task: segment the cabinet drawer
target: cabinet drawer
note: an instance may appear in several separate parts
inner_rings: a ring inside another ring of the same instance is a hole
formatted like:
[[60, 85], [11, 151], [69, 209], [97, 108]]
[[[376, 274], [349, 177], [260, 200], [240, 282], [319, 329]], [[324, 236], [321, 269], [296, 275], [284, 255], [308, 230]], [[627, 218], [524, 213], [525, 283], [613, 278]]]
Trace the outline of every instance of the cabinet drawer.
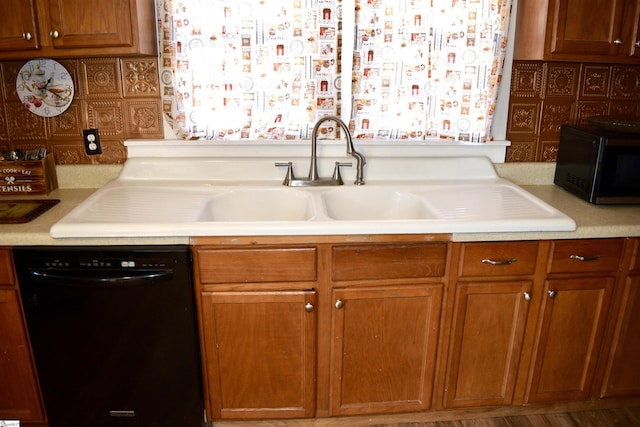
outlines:
[[198, 249], [197, 254], [197, 265], [200, 282], [204, 284], [263, 282], [315, 281], [317, 276], [316, 261], [317, 256], [315, 248], [295, 248], [271, 249], [266, 248], [262, 249]]
[[640, 240], [638, 239], [634, 239], [633, 246], [634, 244], [634, 256], [631, 269], [634, 270], [640, 270]]
[[411, 278], [436, 277], [444, 275], [446, 259], [447, 243], [430, 243], [426, 244], [335, 246], [332, 251], [332, 277], [333, 281]]
[[612, 272], [617, 270], [623, 245], [623, 239], [585, 239], [583, 240], [570, 240], [556, 241], [552, 242], [552, 248], [548, 270], [551, 273], [573, 273], [596, 272]]
[[461, 276], [493, 276], [516, 275], [526, 275], [533, 274], [535, 270], [538, 248], [538, 242], [533, 241], [521, 242], [474, 243], [466, 243], [462, 245], [461, 260], [459, 274]]
[[5, 249], [0, 249], [0, 285], [14, 285], [13, 268], [10, 251]]

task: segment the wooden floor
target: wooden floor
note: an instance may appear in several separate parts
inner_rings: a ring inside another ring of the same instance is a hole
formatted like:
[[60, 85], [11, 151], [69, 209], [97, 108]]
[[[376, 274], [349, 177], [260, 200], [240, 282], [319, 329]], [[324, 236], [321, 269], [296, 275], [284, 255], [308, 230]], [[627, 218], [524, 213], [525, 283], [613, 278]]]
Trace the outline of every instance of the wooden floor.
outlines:
[[626, 408], [607, 409], [592, 411], [584, 411], [564, 413], [538, 414], [458, 420], [426, 422], [385, 424], [374, 424], [370, 427], [498, 427], [614, 427], [629, 427], [640, 426], [640, 407]]
[[566, 405], [531, 408], [522, 407], [515, 411], [511, 408], [480, 410], [465, 410], [428, 412], [417, 414], [403, 414], [287, 420], [239, 421], [217, 421], [213, 423], [214, 427], [339, 427], [528, 427], [640, 427], [640, 403], [636, 400], [630, 405], [617, 405], [613, 407], [587, 408], [574, 407], [567, 411]]

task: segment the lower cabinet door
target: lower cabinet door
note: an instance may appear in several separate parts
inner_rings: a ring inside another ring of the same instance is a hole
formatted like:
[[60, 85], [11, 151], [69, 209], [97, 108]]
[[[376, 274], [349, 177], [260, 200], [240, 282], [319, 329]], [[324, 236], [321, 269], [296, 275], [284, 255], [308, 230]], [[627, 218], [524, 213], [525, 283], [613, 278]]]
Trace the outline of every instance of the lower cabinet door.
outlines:
[[418, 411], [428, 409], [430, 405], [432, 394], [439, 322], [442, 300], [442, 285], [386, 286], [366, 288], [334, 288], [333, 300], [330, 396], [331, 415], [343, 415]]
[[459, 283], [456, 288], [451, 341], [445, 380], [444, 407], [449, 408], [508, 405], [512, 401], [530, 302], [531, 281], [503, 281], [505, 282]]
[[0, 420], [7, 419], [26, 421], [44, 420], [44, 412], [40, 397], [39, 389], [35, 374], [26, 330], [24, 324], [18, 292], [12, 289], [6, 290], [0, 288]]
[[594, 376], [595, 369], [602, 342], [614, 281], [612, 276], [547, 280], [542, 305], [542, 317], [538, 327], [534, 350], [533, 371], [531, 372], [527, 402], [550, 402], [588, 400]]
[[203, 327], [202, 345], [207, 409], [212, 412], [211, 419], [247, 419], [311, 417], [315, 415], [316, 317], [316, 291], [280, 291], [274, 292], [248, 291], [244, 292], [202, 292], [201, 297], [201, 320]]
[[608, 363], [601, 397], [625, 397], [640, 396], [640, 370], [638, 366], [640, 358], [640, 276], [627, 278], [627, 284], [625, 291], [624, 303], [619, 324], [616, 331], [612, 356]]

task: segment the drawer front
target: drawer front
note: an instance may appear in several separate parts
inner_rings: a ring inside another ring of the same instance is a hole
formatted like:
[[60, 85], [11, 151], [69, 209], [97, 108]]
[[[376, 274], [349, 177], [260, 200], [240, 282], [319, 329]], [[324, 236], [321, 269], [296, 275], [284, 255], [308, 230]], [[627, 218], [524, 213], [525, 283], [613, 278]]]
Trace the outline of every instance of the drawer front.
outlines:
[[634, 261], [632, 265], [632, 270], [640, 270], [640, 239], [634, 239], [633, 245], [634, 247]]
[[535, 269], [538, 250], [538, 242], [532, 241], [520, 242], [473, 243], [466, 243], [462, 245], [461, 259], [459, 273], [460, 276], [494, 276], [517, 275], [529, 275], [534, 273]]
[[447, 243], [441, 243], [395, 245], [373, 245], [337, 246], [332, 249], [332, 280], [337, 281], [412, 278], [438, 277], [444, 275], [446, 259]]
[[317, 253], [316, 248], [252, 249], [211, 249], [203, 248], [197, 250], [197, 264], [199, 279], [202, 284], [280, 282], [315, 281], [317, 277]]
[[617, 270], [623, 246], [623, 239], [585, 239], [583, 240], [562, 240], [552, 242], [552, 250], [549, 262], [548, 272], [553, 273], [573, 273], [596, 272], [612, 272]]
[[4, 249], [0, 249], [0, 285], [14, 285], [13, 268], [11, 258], [11, 254], [9, 250]]

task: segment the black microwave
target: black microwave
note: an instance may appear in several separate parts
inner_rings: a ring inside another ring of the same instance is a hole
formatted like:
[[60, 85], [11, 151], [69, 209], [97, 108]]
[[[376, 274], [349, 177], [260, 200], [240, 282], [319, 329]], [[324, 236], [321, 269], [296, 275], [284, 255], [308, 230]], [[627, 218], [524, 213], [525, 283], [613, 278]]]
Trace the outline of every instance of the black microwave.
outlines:
[[594, 204], [640, 204], [640, 134], [613, 131], [592, 127], [582, 127], [570, 125], [563, 125], [561, 129], [554, 183], [575, 195]]

